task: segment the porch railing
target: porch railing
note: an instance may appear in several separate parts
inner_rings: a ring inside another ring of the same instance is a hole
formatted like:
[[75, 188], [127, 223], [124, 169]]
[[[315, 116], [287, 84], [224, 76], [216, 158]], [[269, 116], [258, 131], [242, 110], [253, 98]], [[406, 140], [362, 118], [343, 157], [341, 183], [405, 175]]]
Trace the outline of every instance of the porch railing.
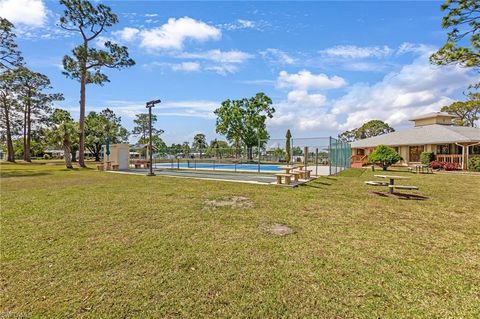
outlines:
[[453, 154], [447, 155], [441, 154], [443, 155], [436, 155], [436, 160], [440, 162], [449, 163], [455, 164], [460, 167], [462, 163], [462, 155], [460, 154]]

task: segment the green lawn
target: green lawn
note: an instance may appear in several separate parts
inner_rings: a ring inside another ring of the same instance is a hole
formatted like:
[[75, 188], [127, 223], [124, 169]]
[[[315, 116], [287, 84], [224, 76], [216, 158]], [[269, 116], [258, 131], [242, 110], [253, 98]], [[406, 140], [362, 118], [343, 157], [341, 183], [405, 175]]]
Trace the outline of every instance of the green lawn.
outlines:
[[[325, 177], [295, 189], [232, 183], [114, 174], [85, 169], [66, 170], [60, 165], [12, 165], [2, 163], [1, 168], [1, 318], [70, 317], [132, 318], [136, 317], [173, 318], [211, 317], [272, 318], [279, 317], [356, 318], [480, 318], [480, 177], [460, 175], [417, 175], [402, 173], [413, 178], [408, 183], [421, 187], [419, 193], [428, 200], [405, 200], [380, 196], [371, 193], [380, 189], [365, 186], [363, 182], [372, 179], [372, 172], [348, 171], [337, 177]], [[206, 201], [220, 199], [226, 196], [243, 196], [253, 201], [253, 208], [233, 208], [204, 209]], [[264, 225], [279, 222], [293, 228], [296, 233], [281, 237], [265, 233]]]

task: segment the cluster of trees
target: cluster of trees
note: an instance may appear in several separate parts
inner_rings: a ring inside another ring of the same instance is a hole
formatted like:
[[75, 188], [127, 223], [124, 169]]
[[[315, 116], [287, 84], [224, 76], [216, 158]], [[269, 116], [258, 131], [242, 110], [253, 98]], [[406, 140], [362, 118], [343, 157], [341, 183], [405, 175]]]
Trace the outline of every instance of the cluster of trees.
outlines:
[[247, 156], [250, 161], [253, 157], [253, 147], [258, 145], [259, 141], [267, 141], [269, 137], [266, 127], [266, 122], [267, 118], [272, 118], [275, 110], [272, 106], [272, 100], [266, 95], [261, 92], [250, 98], [245, 98], [238, 100], [226, 100], [222, 102], [221, 106], [214, 111], [217, 116], [216, 129], [217, 133], [223, 134], [229, 142], [233, 143], [236, 151], [236, 156], [239, 157], [242, 146], [246, 146], [247, 150]]
[[[441, 10], [447, 12], [442, 21], [442, 27], [448, 30], [446, 43], [438, 51], [431, 55], [430, 59], [431, 63], [438, 65], [458, 65], [473, 70], [476, 74], [480, 73], [480, 2], [477, 0], [445, 0], [444, 4], [441, 6]], [[474, 90], [466, 94], [468, 100], [456, 102], [442, 108], [442, 111], [448, 112], [457, 115], [459, 118], [457, 124], [465, 126], [476, 126], [480, 116], [480, 93], [474, 92], [480, 88], [480, 82], [471, 84], [468, 89]]]
[[477, 124], [480, 117], [480, 93], [475, 93], [471, 92], [467, 94], [468, 100], [464, 101], [458, 101], [451, 104], [447, 106], [442, 107], [441, 111], [456, 115], [457, 117], [455, 121], [457, 125], [466, 126], [476, 127]]
[[13, 31], [13, 25], [7, 20], [0, 17], [0, 111], [1, 137], [7, 148], [7, 159], [13, 162], [15, 158], [15, 144], [18, 145], [18, 137], [21, 137], [23, 149], [23, 160], [30, 162], [34, 141], [39, 140], [38, 132], [48, 121], [48, 115], [52, 110], [53, 102], [63, 100], [63, 95], [59, 93], [51, 93], [51, 82], [46, 75], [33, 71], [26, 67], [24, 60], [15, 42], [15, 35]]
[[[108, 41], [104, 41], [104, 50], [91, 47], [92, 40], [98, 41], [101, 34], [118, 22], [118, 18], [109, 7], [102, 4], [94, 5], [86, 0], [60, 0], [60, 4], [65, 8], [59, 23], [60, 28], [79, 35], [79, 44], [63, 60], [64, 75], [79, 82], [80, 86], [80, 97], [79, 120], [76, 124], [69, 114], [53, 109], [53, 102], [63, 100], [63, 94], [50, 92], [52, 88], [47, 76], [31, 70], [27, 67], [15, 40], [14, 26], [6, 19], [0, 17], [0, 87], [1, 137], [7, 147], [7, 160], [15, 161], [15, 153], [16, 137], [21, 135], [23, 140], [23, 159], [30, 162], [35, 139], [42, 140], [48, 135], [51, 142], [56, 141], [64, 147], [73, 150], [78, 147], [79, 156], [78, 165], [85, 168], [85, 149], [89, 150], [98, 159], [102, 141], [111, 136], [111, 142], [127, 140], [128, 132], [120, 126], [120, 118], [108, 109], [99, 113], [91, 112], [86, 116], [85, 106], [86, 102], [86, 84], [102, 85], [109, 81], [108, 75], [102, 73], [102, 69], [119, 69], [132, 66], [136, 63], [129, 56], [127, 47]], [[102, 127], [102, 136], [98, 135]], [[55, 137], [53, 132], [60, 135]]]
[[372, 120], [363, 124], [361, 127], [346, 131], [338, 135], [339, 139], [345, 142], [349, 143], [358, 140], [376, 136], [396, 131], [386, 123], [382, 121], [378, 120]]

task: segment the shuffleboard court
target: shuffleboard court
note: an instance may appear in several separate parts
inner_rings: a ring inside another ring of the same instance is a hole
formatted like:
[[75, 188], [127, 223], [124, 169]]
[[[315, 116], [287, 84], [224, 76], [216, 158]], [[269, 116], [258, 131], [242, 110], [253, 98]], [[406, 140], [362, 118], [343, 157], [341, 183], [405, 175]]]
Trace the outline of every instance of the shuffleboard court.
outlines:
[[[272, 174], [244, 173], [239, 173], [223, 171], [195, 170], [160, 169], [155, 169], [154, 172], [157, 176], [164, 176], [182, 178], [198, 179], [222, 181], [237, 182], [261, 184], [266, 184], [264, 185], [275, 183], [276, 177]], [[134, 169], [136, 170], [110, 171], [111, 172], [145, 175], [148, 173], [148, 169]]]
[[279, 165], [275, 164], [261, 164], [259, 169], [259, 164], [236, 164], [214, 163], [199, 163], [195, 162], [189, 163], [177, 163], [174, 162], [170, 163], [158, 163], [154, 164], [154, 168], [191, 169], [218, 170], [242, 171], [249, 172], [256, 172], [260, 169], [261, 172], [278, 172], [282, 171], [281, 166], [286, 164]]

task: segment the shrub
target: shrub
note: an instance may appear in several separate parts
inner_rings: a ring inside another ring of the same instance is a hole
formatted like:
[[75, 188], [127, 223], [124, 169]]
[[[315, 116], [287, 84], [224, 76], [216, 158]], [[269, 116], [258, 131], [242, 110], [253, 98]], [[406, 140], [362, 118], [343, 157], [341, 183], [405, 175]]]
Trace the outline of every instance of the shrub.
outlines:
[[434, 160], [434, 153], [432, 152], [422, 152], [420, 156], [421, 162], [423, 164], [427, 165]]
[[52, 157], [48, 154], [44, 154], [43, 157], [44, 160], [50, 160], [51, 158]]
[[473, 157], [469, 159], [468, 164], [468, 169], [472, 171], [475, 171], [480, 172], [480, 157]]
[[429, 167], [433, 169], [439, 169], [443, 168], [443, 163], [438, 161], [432, 161], [431, 163], [430, 161]]
[[443, 168], [447, 171], [452, 171], [457, 169], [458, 167], [458, 165], [453, 163], [443, 163]]
[[384, 169], [382, 170], [387, 170], [388, 167], [396, 163], [401, 160], [402, 160], [402, 157], [392, 148], [384, 145], [380, 145], [370, 154], [369, 154], [368, 158], [370, 162], [379, 165]]

